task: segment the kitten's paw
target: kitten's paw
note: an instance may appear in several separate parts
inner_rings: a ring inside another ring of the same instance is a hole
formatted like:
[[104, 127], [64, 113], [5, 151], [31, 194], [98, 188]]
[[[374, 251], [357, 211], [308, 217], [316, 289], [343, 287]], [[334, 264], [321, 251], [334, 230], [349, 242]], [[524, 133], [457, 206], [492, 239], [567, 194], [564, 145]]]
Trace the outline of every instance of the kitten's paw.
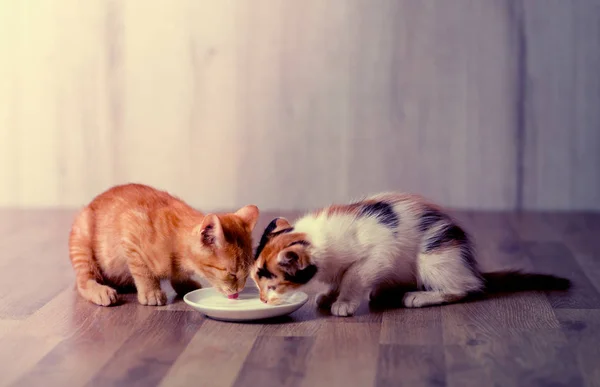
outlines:
[[116, 303], [118, 299], [117, 291], [110, 287], [103, 285], [99, 284], [93, 288], [88, 290], [87, 293], [90, 301], [98, 305], [103, 306], [109, 306]]
[[316, 303], [318, 307], [318, 308], [325, 309], [329, 309], [335, 301], [337, 297], [335, 295], [331, 294], [328, 292], [322, 292], [324, 293], [319, 293], [316, 298]]
[[332, 304], [331, 309], [331, 313], [336, 316], [352, 316], [356, 311], [360, 303], [357, 302], [337, 301]]
[[423, 307], [425, 304], [426, 299], [422, 293], [423, 292], [407, 292], [403, 297], [403, 305], [408, 308], [416, 308]]
[[158, 306], [165, 305], [167, 300], [166, 293], [159, 289], [153, 289], [145, 292], [138, 292], [138, 299], [139, 303], [143, 305]]

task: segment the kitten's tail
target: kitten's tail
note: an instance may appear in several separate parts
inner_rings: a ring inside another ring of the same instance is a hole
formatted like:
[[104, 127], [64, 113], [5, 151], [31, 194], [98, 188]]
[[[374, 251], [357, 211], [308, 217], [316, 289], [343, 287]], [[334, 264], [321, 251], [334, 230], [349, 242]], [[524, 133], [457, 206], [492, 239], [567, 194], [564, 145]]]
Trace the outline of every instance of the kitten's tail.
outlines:
[[84, 208], [76, 217], [73, 223], [69, 237], [69, 255], [74, 272], [75, 270], [77, 288], [81, 291], [87, 287], [89, 281], [96, 281], [100, 279], [100, 272], [99, 268], [94, 260], [92, 243], [93, 227], [93, 215], [89, 208]]
[[524, 273], [518, 270], [506, 270], [504, 271], [482, 273], [485, 283], [485, 291], [490, 293], [503, 292], [534, 291], [565, 290], [569, 289], [571, 285], [571, 281], [569, 279], [547, 274]]
[[85, 208], [76, 217], [71, 230], [69, 238], [69, 253], [72, 265], [76, 275], [76, 283], [77, 289], [83, 298], [98, 305], [108, 306], [116, 303], [118, 300], [117, 292], [113, 289], [105, 285], [101, 285], [102, 279], [101, 270], [94, 256], [93, 245], [93, 239], [95, 223], [94, 214], [90, 208]]

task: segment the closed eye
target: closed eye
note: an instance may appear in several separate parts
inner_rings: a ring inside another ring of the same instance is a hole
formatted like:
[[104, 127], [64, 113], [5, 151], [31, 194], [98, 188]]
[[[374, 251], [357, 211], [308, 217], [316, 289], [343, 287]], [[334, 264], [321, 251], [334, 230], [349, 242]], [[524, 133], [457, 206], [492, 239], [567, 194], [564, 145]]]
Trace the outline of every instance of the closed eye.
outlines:
[[275, 290], [276, 288], [276, 286], [268, 286], [268, 290]]
[[218, 267], [216, 266], [211, 265], [207, 264], [206, 266], [210, 267], [214, 269], [216, 269], [220, 271], [227, 271], [227, 269]]

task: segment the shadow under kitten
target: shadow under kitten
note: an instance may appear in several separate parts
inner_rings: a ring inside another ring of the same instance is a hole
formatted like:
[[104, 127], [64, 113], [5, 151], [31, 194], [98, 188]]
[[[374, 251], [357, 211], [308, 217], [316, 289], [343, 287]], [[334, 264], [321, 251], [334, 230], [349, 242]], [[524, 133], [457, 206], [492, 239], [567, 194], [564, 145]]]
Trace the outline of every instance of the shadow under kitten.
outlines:
[[[567, 291], [572, 285], [569, 279], [547, 274], [527, 273], [516, 270], [505, 270], [501, 271], [482, 273], [485, 283], [485, 288], [481, 292], [469, 294], [462, 302], [493, 298], [508, 294], [530, 291]], [[402, 307], [404, 293], [415, 290], [415, 287], [396, 287], [382, 290], [375, 296], [371, 295], [369, 302], [369, 308], [375, 311]]]

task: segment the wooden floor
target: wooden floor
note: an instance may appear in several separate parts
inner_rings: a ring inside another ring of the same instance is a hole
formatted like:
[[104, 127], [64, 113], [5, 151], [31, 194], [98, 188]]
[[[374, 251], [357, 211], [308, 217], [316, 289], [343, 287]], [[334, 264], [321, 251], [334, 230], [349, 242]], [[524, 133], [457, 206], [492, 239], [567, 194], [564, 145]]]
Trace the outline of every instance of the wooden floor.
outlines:
[[[264, 324], [234, 324], [208, 320], [171, 295], [172, 303], [164, 307], [139, 306], [131, 294], [123, 305], [109, 308], [98, 307], [80, 299], [73, 287], [73, 276], [67, 254], [67, 234], [73, 212], [62, 210], [29, 211], [0, 209], [0, 385], [24, 386], [304, 386], [600, 386], [600, 214], [552, 214], [456, 213], [478, 242], [481, 266], [487, 271], [516, 267], [568, 277], [575, 283], [571, 292], [504, 294], [466, 303], [421, 309], [370, 310], [366, 302], [354, 318], [338, 318], [316, 311], [313, 298], [302, 308], [286, 318]], [[272, 214], [263, 214], [259, 228], [265, 227]]]

